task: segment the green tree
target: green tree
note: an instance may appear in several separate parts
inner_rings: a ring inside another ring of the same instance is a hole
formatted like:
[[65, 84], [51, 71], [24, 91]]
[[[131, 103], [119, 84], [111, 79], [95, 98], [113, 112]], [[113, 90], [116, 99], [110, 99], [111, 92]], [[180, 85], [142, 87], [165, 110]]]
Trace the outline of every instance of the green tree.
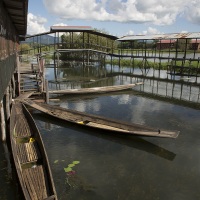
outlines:
[[30, 49], [30, 45], [26, 43], [22, 43], [21, 45], [20, 43], [20, 49], [24, 54], [28, 54], [28, 50]]
[[[90, 49], [107, 52], [110, 52], [112, 48], [115, 48], [116, 44], [114, 43], [115, 42], [102, 34], [107, 34], [105, 30], [99, 30], [95, 29], [94, 32], [90, 32], [70, 33], [65, 33], [61, 36], [62, 48], [65, 49]], [[63, 60], [71, 60], [76, 58], [83, 57], [83, 52], [75, 53], [71, 52], [73, 53], [62, 53], [60, 58]]]
[[182, 50], [180, 51], [185, 51], [189, 49], [190, 45], [190, 43], [191, 39], [178, 39], [178, 49]]

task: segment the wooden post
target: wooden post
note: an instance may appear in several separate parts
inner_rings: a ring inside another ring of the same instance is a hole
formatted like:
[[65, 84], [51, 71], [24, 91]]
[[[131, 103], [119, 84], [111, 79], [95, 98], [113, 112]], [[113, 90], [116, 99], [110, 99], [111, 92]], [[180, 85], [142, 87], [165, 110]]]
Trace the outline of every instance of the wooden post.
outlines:
[[45, 69], [44, 64], [45, 66], [45, 60], [42, 58], [41, 57], [40, 64], [42, 70], [42, 74], [43, 86], [43, 92], [45, 89]]
[[8, 121], [10, 117], [10, 98], [9, 89], [9, 85], [6, 90], [6, 121]]
[[2, 141], [6, 141], [6, 133], [5, 120], [4, 109], [3, 105], [3, 101], [1, 101], [0, 104], [0, 110], [1, 124], [1, 137]]
[[21, 92], [20, 89], [20, 67], [19, 58], [20, 57], [16, 56], [17, 62], [16, 60], [17, 66], [17, 77], [18, 81], [17, 79], [18, 85], [18, 94], [19, 96]]
[[31, 65], [31, 67], [32, 73], [34, 71], [34, 67], [32, 63]]
[[13, 73], [12, 80], [11, 79], [13, 87], [12, 93], [12, 97], [15, 98], [16, 94], [15, 95], [16, 89], [15, 80], [14, 75]]
[[45, 83], [46, 93], [46, 103], [49, 104], [49, 91], [48, 84], [48, 80], [45, 79]]
[[56, 51], [57, 59], [57, 67], [59, 67], [59, 51]]

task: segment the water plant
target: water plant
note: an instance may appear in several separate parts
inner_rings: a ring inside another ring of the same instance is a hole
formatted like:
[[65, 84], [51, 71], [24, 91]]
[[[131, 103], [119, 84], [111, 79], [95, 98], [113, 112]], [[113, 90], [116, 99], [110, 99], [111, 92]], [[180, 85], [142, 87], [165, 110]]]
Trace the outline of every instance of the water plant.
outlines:
[[[76, 185], [76, 171], [74, 169], [75, 166], [81, 162], [79, 161], [73, 161], [72, 163], [68, 164], [69, 165], [65, 168], [64, 169], [65, 173], [66, 171], [66, 178], [65, 183], [66, 183], [71, 187], [75, 187]], [[71, 181], [71, 185], [70, 183]]]
[[80, 163], [80, 161], [73, 161], [72, 163], [68, 164], [69, 165], [65, 168], [64, 169], [65, 172], [68, 173], [74, 170], [72, 168], [76, 165]]

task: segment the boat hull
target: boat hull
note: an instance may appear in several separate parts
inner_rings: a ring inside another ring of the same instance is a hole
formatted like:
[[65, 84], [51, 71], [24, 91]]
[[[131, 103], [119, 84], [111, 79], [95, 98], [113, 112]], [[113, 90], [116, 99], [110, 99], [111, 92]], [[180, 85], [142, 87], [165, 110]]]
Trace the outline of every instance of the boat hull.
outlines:
[[83, 126], [109, 131], [125, 134], [129, 134], [145, 136], [163, 137], [170, 138], [175, 138], [179, 135], [179, 131], [169, 131], [157, 129], [137, 124], [133, 124], [116, 120], [111, 119], [85, 113], [63, 108], [42, 103], [37, 103], [37, 104], [32, 101], [28, 100], [24, 100], [23, 102], [27, 105], [32, 107], [40, 111], [57, 118], [63, 120]]
[[102, 87], [85, 88], [77, 89], [73, 89], [59, 90], [49, 91], [49, 94], [91, 94], [100, 93], [115, 92], [119, 91], [132, 89], [134, 87], [138, 85], [142, 85], [144, 83], [140, 82], [139, 83], [123, 85], [108, 86]]
[[47, 156], [42, 139], [41, 138], [40, 133], [32, 117], [24, 105], [19, 102], [14, 102], [12, 106], [10, 121], [10, 139], [12, 151], [13, 158], [17, 173], [20, 185], [22, 189], [23, 193], [25, 199], [35, 199], [33, 200], [42, 199], [53, 199], [57, 200], [57, 196], [49, 164]]

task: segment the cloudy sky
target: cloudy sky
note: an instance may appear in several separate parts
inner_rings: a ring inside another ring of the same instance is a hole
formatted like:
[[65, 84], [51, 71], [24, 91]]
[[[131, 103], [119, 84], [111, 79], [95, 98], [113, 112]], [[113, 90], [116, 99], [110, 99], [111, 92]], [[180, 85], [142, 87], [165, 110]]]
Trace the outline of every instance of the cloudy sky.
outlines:
[[91, 26], [100, 30], [104, 30], [110, 34], [115, 35], [119, 37], [124, 35], [133, 34], [145, 34], [168, 33], [191, 32], [200, 32], [200, 0], [147, 0], [81, 0], [29, 0], [28, 19], [28, 34], [34, 34], [49, 31], [50, 27], [54, 25], [87, 26]]

